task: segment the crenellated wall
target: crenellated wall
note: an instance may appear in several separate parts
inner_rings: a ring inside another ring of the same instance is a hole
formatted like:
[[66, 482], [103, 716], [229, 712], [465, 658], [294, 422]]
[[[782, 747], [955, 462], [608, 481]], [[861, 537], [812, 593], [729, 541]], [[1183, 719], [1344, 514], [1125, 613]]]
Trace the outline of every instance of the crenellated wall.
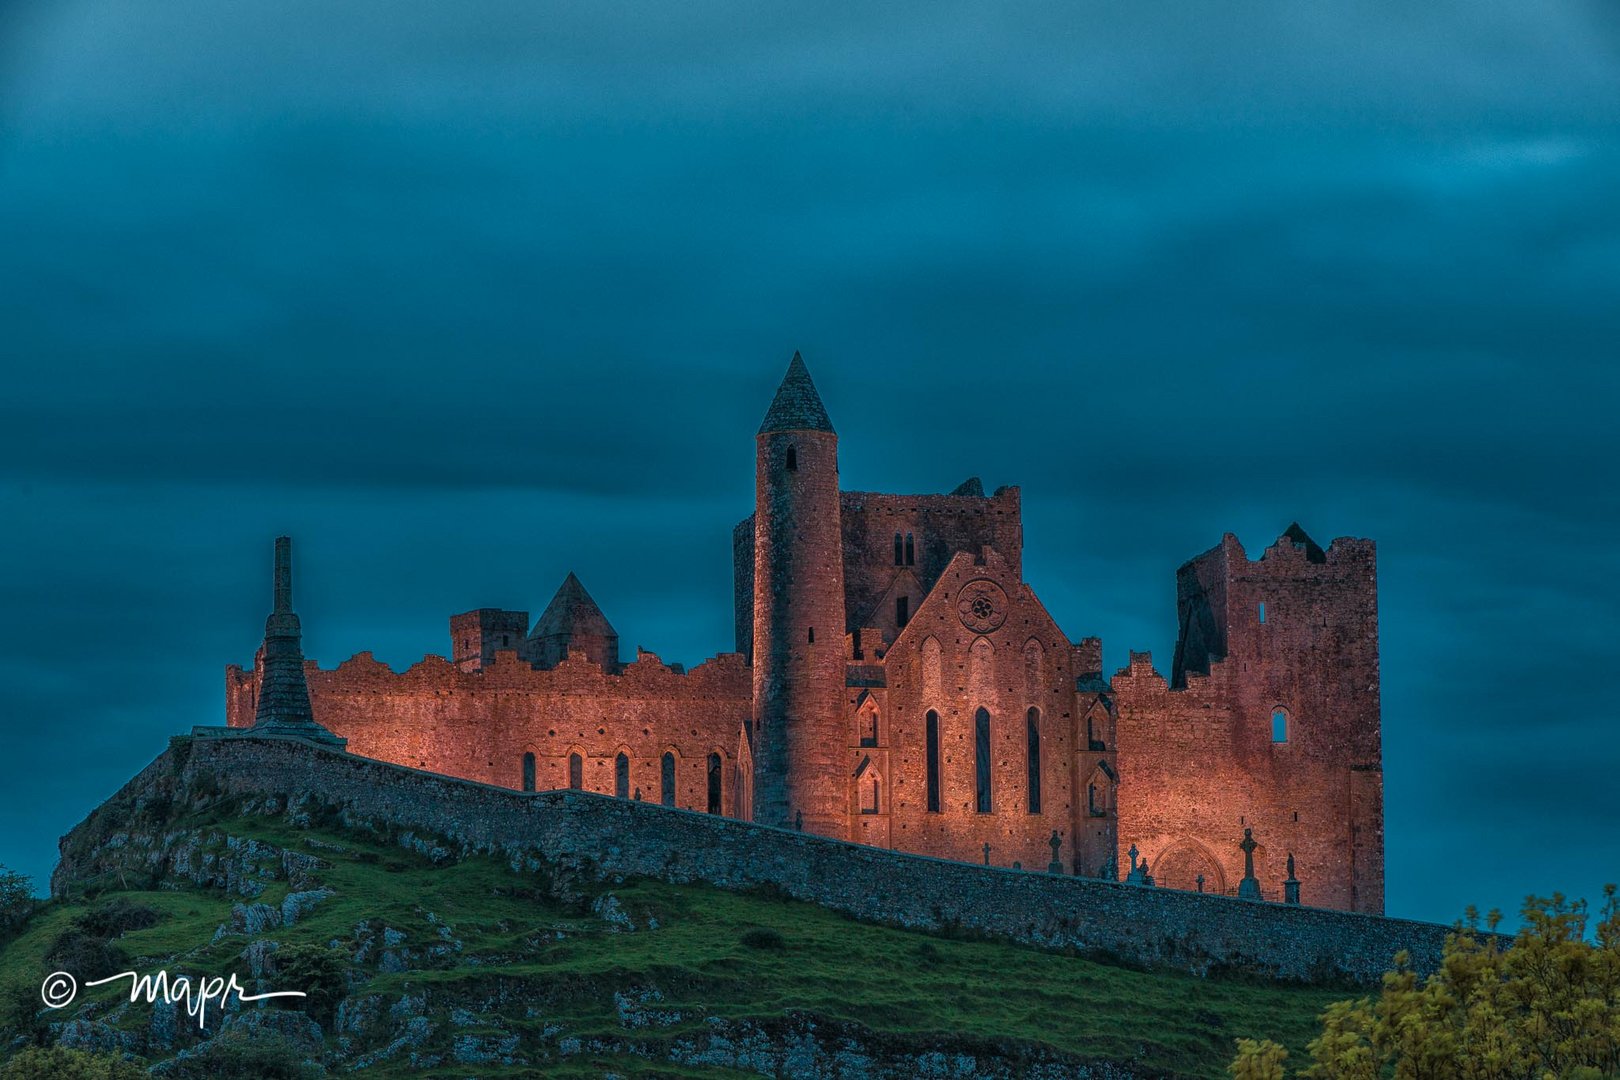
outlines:
[[[606, 673], [590, 659], [569, 658], [548, 671], [538, 669], [503, 650], [483, 669], [469, 672], [433, 655], [399, 673], [364, 652], [328, 671], [305, 663], [314, 719], [348, 741], [353, 753], [514, 789], [525, 786], [525, 754], [534, 754], [534, 789], [569, 788], [571, 754], [581, 757], [581, 787], [611, 795], [616, 791], [618, 755], [627, 757], [629, 795], [639, 788], [645, 801], [663, 798], [663, 754], [675, 754], [675, 806], [704, 811], [709, 805], [711, 755], [719, 755], [722, 812], [735, 811], [739, 741], [752, 707], [751, 674], [739, 655], [725, 653], [683, 674], [645, 651], [619, 673]], [[240, 728], [252, 725], [259, 673], [232, 665], [226, 673], [227, 725]]]
[[1110, 683], [1118, 715], [1120, 848], [1136, 845], [1161, 883], [1190, 889], [1197, 872], [1205, 873], [1207, 887], [1235, 892], [1244, 868], [1237, 845], [1247, 827], [1254, 832], [1256, 874], [1265, 897], [1281, 897], [1287, 855], [1292, 852], [1306, 902], [1374, 913], [1383, 911], [1382, 789], [1375, 555], [1371, 541], [1339, 538], [1324, 552], [1295, 525], [1258, 559], [1250, 560], [1234, 536], [1185, 565], [1178, 576], [1181, 632], [1170, 680], [1155, 671], [1149, 655], [1136, 653]]

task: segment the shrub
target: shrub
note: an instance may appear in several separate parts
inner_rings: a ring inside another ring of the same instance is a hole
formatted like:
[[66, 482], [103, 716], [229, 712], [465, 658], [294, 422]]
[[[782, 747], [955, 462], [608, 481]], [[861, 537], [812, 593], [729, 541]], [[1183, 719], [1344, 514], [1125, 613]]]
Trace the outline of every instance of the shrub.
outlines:
[[308, 1062], [301, 1051], [284, 1036], [267, 1029], [238, 1030], [233, 1028], [226, 1030], [188, 1054], [163, 1065], [163, 1075], [174, 1080], [311, 1080], [321, 1074], [319, 1068]]
[[104, 977], [122, 970], [124, 958], [122, 952], [103, 935], [92, 933], [76, 922], [61, 933], [47, 951], [46, 964], [48, 970], [62, 970], [73, 974], [81, 981]]
[[129, 931], [143, 929], [156, 925], [160, 920], [159, 913], [151, 907], [132, 901], [125, 897], [113, 897], [103, 901], [91, 910], [79, 916], [75, 922], [89, 934], [104, 938], [115, 938]]
[[148, 1074], [144, 1069], [116, 1055], [72, 1049], [31, 1047], [21, 1051], [0, 1067], [0, 1080], [147, 1080]]
[[779, 931], [769, 927], [752, 927], [741, 933], [740, 940], [743, 945], [750, 948], [764, 950], [785, 950], [787, 944]]
[[277, 987], [305, 992], [306, 997], [277, 999], [285, 1009], [301, 1011], [325, 1029], [330, 1029], [339, 1003], [346, 994], [347, 961], [344, 952], [323, 945], [304, 944], [282, 946], [273, 955]]
[[[1492, 932], [1481, 936], [1476, 912], [1447, 940], [1439, 970], [1423, 979], [1410, 969], [1406, 954], [1396, 956], [1396, 968], [1384, 976], [1380, 995], [1332, 1004], [1322, 1016], [1322, 1034], [1309, 1045], [1312, 1063], [1301, 1075], [1317, 1080], [1358, 1080], [1378, 1076], [1449, 1078], [1543, 1077], [1608, 1077], [1620, 1075], [1620, 900], [1611, 884], [1590, 937], [1587, 905], [1555, 894], [1551, 899], [1530, 898], [1523, 909], [1523, 927], [1507, 946]], [[1275, 1042], [1242, 1040], [1230, 1074], [1248, 1080], [1281, 1080], [1286, 1053]], [[1493, 911], [1485, 927], [1493, 932], [1501, 917]]]

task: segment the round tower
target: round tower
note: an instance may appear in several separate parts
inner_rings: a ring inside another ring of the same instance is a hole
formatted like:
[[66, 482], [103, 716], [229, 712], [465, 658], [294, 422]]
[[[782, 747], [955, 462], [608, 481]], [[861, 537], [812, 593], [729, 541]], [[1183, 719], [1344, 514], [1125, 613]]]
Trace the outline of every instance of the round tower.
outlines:
[[836, 435], [801, 357], [795, 353], [756, 438], [756, 475], [753, 670], [755, 731], [753, 818], [760, 823], [844, 838], [848, 828], [843, 777], [846, 749], [843, 722], [845, 687], [843, 561]]

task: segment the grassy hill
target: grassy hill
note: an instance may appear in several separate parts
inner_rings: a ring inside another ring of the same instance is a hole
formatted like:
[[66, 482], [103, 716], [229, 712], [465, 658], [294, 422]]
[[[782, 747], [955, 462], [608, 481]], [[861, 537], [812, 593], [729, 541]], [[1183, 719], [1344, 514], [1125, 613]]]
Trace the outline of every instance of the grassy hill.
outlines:
[[[1348, 992], [1143, 970], [995, 942], [949, 938], [863, 924], [800, 902], [640, 880], [599, 883], [537, 867], [515, 869], [488, 857], [459, 859], [423, 838], [379, 836], [232, 812], [145, 823], [124, 867], [75, 885], [75, 897], [49, 903], [0, 953], [0, 1023], [37, 1040], [122, 1050], [153, 1062], [207, 1050], [189, 1017], [154, 1021], [152, 1005], [127, 1002], [127, 984], [81, 991], [71, 1008], [35, 1015], [42, 976], [62, 968], [83, 981], [126, 968], [174, 974], [237, 974], [247, 990], [302, 990], [317, 1030], [293, 1014], [260, 1023], [326, 1069], [378, 1077], [884, 1075], [983, 1075], [1220, 1077], [1237, 1037], [1269, 1035], [1301, 1051], [1319, 1011]], [[151, 852], [187, 849], [191, 874], [151, 873]]]

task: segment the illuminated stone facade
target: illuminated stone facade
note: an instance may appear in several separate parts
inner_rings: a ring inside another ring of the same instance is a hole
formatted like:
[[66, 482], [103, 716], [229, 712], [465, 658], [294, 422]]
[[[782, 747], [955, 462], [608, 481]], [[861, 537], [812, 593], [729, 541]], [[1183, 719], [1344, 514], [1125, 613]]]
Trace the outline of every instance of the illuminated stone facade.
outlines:
[[[755, 439], [755, 512], [733, 531], [737, 649], [684, 672], [645, 652], [624, 664], [612, 625], [572, 574], [531, 630], [527, 612], [484, 609], [453, 616], [451, 652], [396, 673], [364, 652], [329, 671], [305, 664], [312, 715], [357, 754], [520, 790], [575, 788], [740, 817], [905, 852], [1094, 877], [1124, 877], [1136, 849], [1158, 886], [1236, 895], [1244, 873], [1243, 830], [1253, 830], [1255, 874], [1263, 898], [1282, 901], [1287, 855], [1295, 856], [1304, 904], [1378, 913], [1383, 909], [1381, 746], [1374, 544], [1342, 538], [1323, 550], [1295, 525], [1253, 561], [1231, 534], [1178, 572], [1179, 637], [1168, 678], [1142, 653], [1105, 679], [1098, 638], [1069, 639], [1023, 579], [1020, 490], [1006, 486], [986, 495], [975, 478], [948, 494], [907, 496], [839, 489], [836, 434], [802, 360], [796, 355]], [[253, 724], [265, 665], [262, 653], [253, 670], [227, 669], [227, 723], [236, 728]]]

